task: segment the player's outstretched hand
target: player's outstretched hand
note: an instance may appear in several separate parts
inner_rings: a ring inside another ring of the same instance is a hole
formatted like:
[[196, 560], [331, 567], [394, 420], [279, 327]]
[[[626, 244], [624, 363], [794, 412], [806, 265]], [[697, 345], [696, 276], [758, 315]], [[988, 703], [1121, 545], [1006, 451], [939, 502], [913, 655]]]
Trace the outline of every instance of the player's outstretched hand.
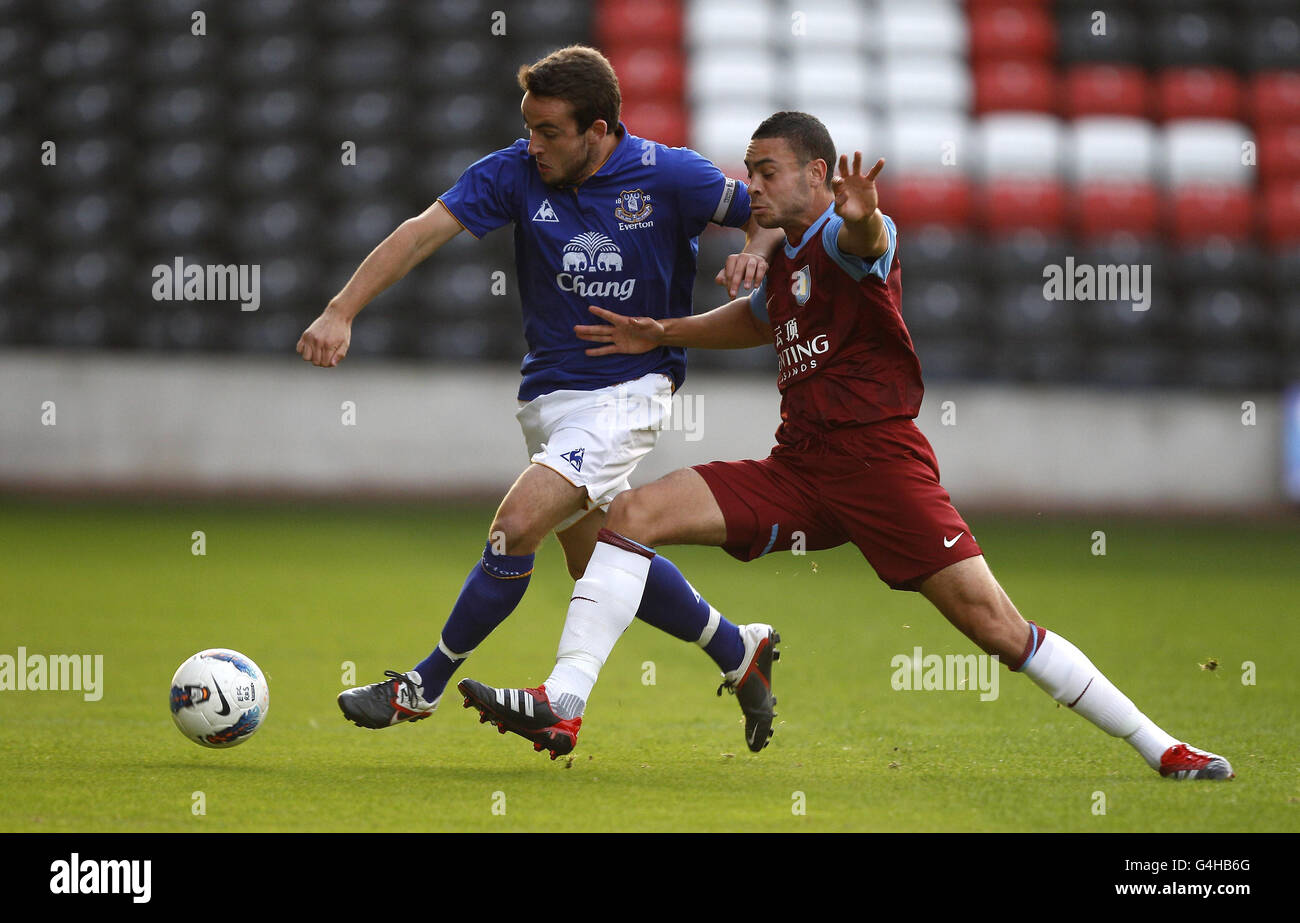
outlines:
[[629, 317], [592, 305], [588, 307], [592, 313], [606, 320], [609, 324], [589, 325], [575, 325], [574, 329], [578, 338], [591, 342], [608, 344], [600, 347], [585, 350], [587, 356], [600, 356], [616, 353], [638, 354], [646, 352], [661, 345], [664, 329], [659, 321], [649, 317]]
[[346, 356], [350, 343], [351, 321], [327, 308], [307, 329], [298, 340], [296, 350], [303, 359], [317, 366], [326, 368], [336, 366]]
[[847, 155], [840, 155], [837, 173], [832, 179], [835, 212], [846, 222], [861, 221], [871, 216], [878, 206], [878, 195], [874, 181], [886, 162], [880, 158], [866, 175], [861, 174], [862, 153], [855, 150], [851, 172], [849, 166]]
[[727, 288], [730, 297], [735, 298], [743, 284], [747, 290], [756, 289], [766, 274], [768, 267], [768, 261], [760, 254], [743, 252], [729, 255], [724, 266], [715, 277], [715, 282]]

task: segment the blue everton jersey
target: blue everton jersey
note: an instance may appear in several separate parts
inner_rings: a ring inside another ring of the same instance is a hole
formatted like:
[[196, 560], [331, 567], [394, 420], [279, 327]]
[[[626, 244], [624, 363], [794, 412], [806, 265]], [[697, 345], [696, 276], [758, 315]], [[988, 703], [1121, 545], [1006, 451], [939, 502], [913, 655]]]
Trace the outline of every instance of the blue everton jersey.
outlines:
[[474, 163], [440, 200], [450, 213], [476, 238], [513, 221], [516, 263], [528, 353], [522, 364], [521, 401], [560, 389], [593, 390], [661, 371], [680, 386], [685, 376], [685, 349], [662, 347], [640, 355], [586, 356], [585, 350], [595, 345], [577, 338], [573, 325], [602, 323], [587, 307], [592, 304], [626, 315], [661, 319], [690, 315], [700, 233], [709, 221], [737, 228], [749, 222], [750, 206], [746, 185], [723, 175], [716, 166], [691, 149], [667, 147], [624, 132], [622, 137], [601, 169], [579, 185], [560, 188], [544, 184], [523, 139]]

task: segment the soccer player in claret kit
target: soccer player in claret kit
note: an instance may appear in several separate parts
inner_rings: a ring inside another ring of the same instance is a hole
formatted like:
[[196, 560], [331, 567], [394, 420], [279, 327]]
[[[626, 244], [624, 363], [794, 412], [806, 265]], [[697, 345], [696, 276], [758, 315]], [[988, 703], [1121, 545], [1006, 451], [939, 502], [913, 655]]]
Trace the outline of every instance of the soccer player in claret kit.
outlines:
[[[605, 658], [646, 598], [675, 600], [706, 634], [720, 616], [652, 546], [667, 544], [716, 545], [744, 562], [791, 545], [794, 532], [805, 534], [807, 551], [854, 543], [890, 588], [919, 591], [971, 641], [1113, 736], [1127, 740], [1162, 777], [1228, 779], [1234, 776], [1228, 760], [1181, 743], [1152, 722], [1067, 639], [1023, 619], [986, 565], [981, 550], [941, 484], [933, 450], [914, 422], [923, 396], [920, 366], [901, 315], [901, 271], [894, 223], [878, 209], [875, 184], [883, 159], [863, 175], [860, 152], [838, 160], [825, 126], [809, 114], [781, 111], [759, 125], [746, 151], [752, 211], [762, 225], [783, 229], [786, 240], [756, 292], [703, 315], [671, 319], [633, 318], [592, 307], [608, 324], [581, 326], [582, 337], [601, 344], [591, 354], [637, 353], [666, 345], [730, 349], [771, 343], [777, 351], [782, 405], [776, 445], [767, 459], [705, 464], [677, 471], [616, 498], [585, 574], [575, 587], [553, 672], [538, 689], [497, 689], [467, 678], [457, 687], [484, 720], [525, 737], [555, 757], [575, 746], [582, 714], [569, 703], [586, 701]], [[776, 633], [764, 638], [728, 685], [740, 699], [749, 749], [760, 751], [769, 741], [775, 702], [771, 680]], [[606, 643], [600, 657], [592, 658], [597, 635]]]
[[[529, 582], [536, 548], [554, 530], [574, 579], [583, 573], [610, 500], [629, 486], [628, 476], [653, 447], [670, 411], [671, 396], [685, 376], [685, 349], [665, 346], [641, 354], [592, 357], [574, 331], [593, 301], [618, 312], [668, 319], [690, 314], [699, 234], [709, 222], [746, 230], [746, 252], [732, 255], [718, 277], [734, 296], [741, 285], [758, 285], [781, 235], [752, 221], [746, 185], [726, 176], [700, 154], [632, 136], [619, 120], [620, 94], [617, 78], [605, 56], [587, 46], [568, 46], [520, 70], [521, 111], [529, 136], [478, 161], [425, 213], [406, 222], [375, 249], [298, 343], [298, 353], [319, 367], [333, 367], [347, 353], [352, 319], [363, 306], [464, 229], [476, 237], [513, 222], [516, 263], [529, 352], [523, 362], [517, 416], [532, 460], [501, 502], [481, 558], [472, 568], [441, 633], [436, 649], [410, 671], [386, 671], [387, 679], [340, 693], [337, 704], [358, 727], [382, 728], [431, 716], [447, 683], [467, 656], [516, 608]], [[679, 612], [648, 600], [641, 614], [645, 621], [688, 641], [699, 643], [725, 673], [737, 669], [768, 626], [737, 626], [725, 621], [707, 638], [683, 634]]]

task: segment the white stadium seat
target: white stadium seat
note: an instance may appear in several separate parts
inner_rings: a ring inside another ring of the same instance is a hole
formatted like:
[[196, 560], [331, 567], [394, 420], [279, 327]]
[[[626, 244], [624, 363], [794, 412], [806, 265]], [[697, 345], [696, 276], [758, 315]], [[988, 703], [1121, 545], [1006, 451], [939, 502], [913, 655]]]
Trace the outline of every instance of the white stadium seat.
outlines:
[[796, 108], [814, 111], [821, 105], [836, 102], [865, 107], [874, 103], [879, 96], [880, 80], [879, 68], [869, 56], [841, 51], [830, 51], [819, 53], [804, 52], [797, 44], [784, 78], [780, 82], [781, 89], [788, 93], [789, 104]]
[[936, 113], [902, 115], [883, 121], [880, 136], [882, 140], [880, 153], [888, 159], [886, 169], [891, 175], [912, 174], [935, 174], [950, 176], [956, 171], [970, 175], [978, 166], [971, 140], [970, 120], [962, 113]]
[[1061, 121], [1054, 116], [1035, 114], [1014, 114], [1000, 113], [987, 116], [978, 121], [975, 133], [975, 145], [981, 173], [988, 178], [1004, 177], [1025, 178], [1059, 178], [1062, 157], [1063, 130]]
[[1243, 143], [1255, 140], [1250, 129], [1239, 123], [1222, 120], [1183, 119], [1166, 122], [1163, 135], [1163, 167], [1159, 176], [1171, 187], [1203, 183], [1214, 184], [1249, 185], [1254, 182], [1255, 167], [1243, 164]]
[[910, 0], [902, 4], [887, 3], [882, 6], [871, 28], [879, 34], [881, 50], [885, 55], [945, 55], [963, 57], [967, 54], [969, 42], [966, 14], [958, 4], [941, 0]]
[[870, 52], [879, 47], [878, 17], [873, 3], [847, 3], [842, 0], [788, 0], [773, 24], [774, 31], [789, 36], [792, 49], [797, 54], [802, 44], [811, 49], [832, 51], [844, 49], [861, 52]]
[[774, 18], [766, 3], [755, 3], [750, 0], [695, 0], [687, 6], [685, 21], [685, 40], [688, 47], [697, 52], [706, 50], [764, 47], [776, 38], [789, 34], [788, 24], [774, 22]]
[[1065, 169], [1067, 178], [1076, 183], [1113, 180], [1150, 182], [1156, 170], [1159, 148], [1156, 129], [1149, 120], [1125, 117], [1084, 117], [1067, 124], [1064, 137]]
[[740, 104], [731, 103], [698, 106], [694, 113], [690, 146], [726, 170], [739, 177], [744, 177], [743, 165], [747, 144], [756, 127], [775, 110], [770, 106], [761, 106], [750, 103]]
[[688, 68], [688, 83], [692, 106], [697, 106], [732, 100], [769, 105], [782, 81], [773, 56], [765, 51], [731, 49], [692, 53]]
[[971, 75], [964, 60], [954, 56], [927, 56], [884, 57], [882, 71], [883, 76], [881, 100], [886, 110], [892, 112], [922, 109], [969, 111], [972, 97]]
[[[865, 169], [875, 162], [876, 157], [884, 156], [884, 139], [879, 120], [868, 111], [857, 107], [825, 105], [812, 112], [827, 126], [838, 153], [847, 155], [851, 162], [854, 151], [862, 151]], [[835, 172], [836, 164], [831, 164], [831, 172]]]

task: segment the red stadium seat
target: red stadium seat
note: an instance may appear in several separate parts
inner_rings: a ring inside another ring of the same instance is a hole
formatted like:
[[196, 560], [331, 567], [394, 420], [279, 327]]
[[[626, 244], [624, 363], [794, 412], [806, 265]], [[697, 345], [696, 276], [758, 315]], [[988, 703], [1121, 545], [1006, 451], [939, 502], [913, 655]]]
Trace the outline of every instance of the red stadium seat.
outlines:
[[1005, 60], [986, 60], [975, 67], [975, 113], [980, 114], [993, 111], [1032, 111], [1055, 112], [1057, 107], [1057, 88], [1055, 71], [1045, 63], [1035, 61]]
[[646, 3], [642, 0], [602, 0], [595, 5], [593, 34], [599, 47], [637, 43], [643, 45], [658, 44], [681, 47], [683, 33], [683, 13], [680, 0], [663, 0], [653, 3]]
[[998, 179], [985, 184], [981, 198], [983, 225], [993, 235], [1005, 235], [1028, 228], [1048, 233], [1060, 232], [1064, 228], [1066, 211], [1064, 190], [1060, 182], [1050, 179], [1018, 180]]
[[1145, 72], [1139, 67], [1127, 65], [1094, 64], [1076, 66], [1067, 71], [1062, 84], [1062, 113], [1068, 118], [1092, 115], [1112, 115], [1146, 118], [1148, 114], [1149, 86]]
[[1080, 238], [1091, 240], [1111, 235], [1116, 232], [1125, 232], [1138, 236], [1155, 236], [1160, 230], [1160, 197], [1153, 185], [1146, 183], [1124, 183], [1111, 181], [1090, 183], [1076, 190], [1073, 205], [1074, 230]]
[[672, 46], [624, 45], [606, 47], [605, 52], [618, 76], [624, 103], [646, 101], [680, 101], [684, 91], [685, 62], [681, 50]]
[[1031, 10], [1045, 10], [1050, 14], [1052, 9], [1056, 4], [1057, 0], [966, 0], [967, 16], [972, 21], [978, 17], [985, 16], [999, 8], [1008, 7], [1014, 7], [1027, 8]]
[[972, 200], [970, 184], [964, 176], [956, 173], [952, 176], [916, 175], [890, 178], [879, 183], [879, 193], [883, 211], [892, 217], [898, 227], [911, 229], [929, 225], [941, 225], [953, 228], [964, 228], [970, 223]]
[[634, 101], [629, 103], [625, 102], [622, 108], [621, 118], [631, 133], [643, 138], [647, 138], [674, 147], [687, 145], [688, 121], [682, 106], [676, 102]]
[[1156, 112], [1161, 119], [1194, 118], [1213, 118], [1237, 121], [1241, 119], [1242, 101], [1241, 82], [1235, 74], [1224, 68], [1169, 68], [1158, 73], [1155, 86]]
[[1266, 242], [1274, 247], [1290, 246], [1300, 244], [1300, 181], [1272, 183], [1265, 187], [1261, 196], [1261, 224]]
[[1169, 231], [1178, 244], [1198, 243], [1217, 236], [1243, 240], [1252, 237], [1254, 229], [1254, 200], [1250, 190], [1217, 184], [1184, 186], [1175, 190], [1171, 198]]
[[1270, 71], [1257, 74], [1251, 82], [1248, 93], [1248, 105], [1250, 116], [1257, 129], [1270, 124], [1300, 122], [1300, 70], [1290, 71]]
[[1264, 184], [1284, 180], [1300, 180], [1300, 121], [1292, 124], [1264, 126], [1258, 134], [1258, 166], [1261, 179]]
[[1027, 60], [1047, 62], [1052, 59], [1056, 46], [1056, 30], [1050, 14], [1042, 7], [1004, 4], [992, 7], [971, 19], [970, 54], [973, 61], [994, 60]]

